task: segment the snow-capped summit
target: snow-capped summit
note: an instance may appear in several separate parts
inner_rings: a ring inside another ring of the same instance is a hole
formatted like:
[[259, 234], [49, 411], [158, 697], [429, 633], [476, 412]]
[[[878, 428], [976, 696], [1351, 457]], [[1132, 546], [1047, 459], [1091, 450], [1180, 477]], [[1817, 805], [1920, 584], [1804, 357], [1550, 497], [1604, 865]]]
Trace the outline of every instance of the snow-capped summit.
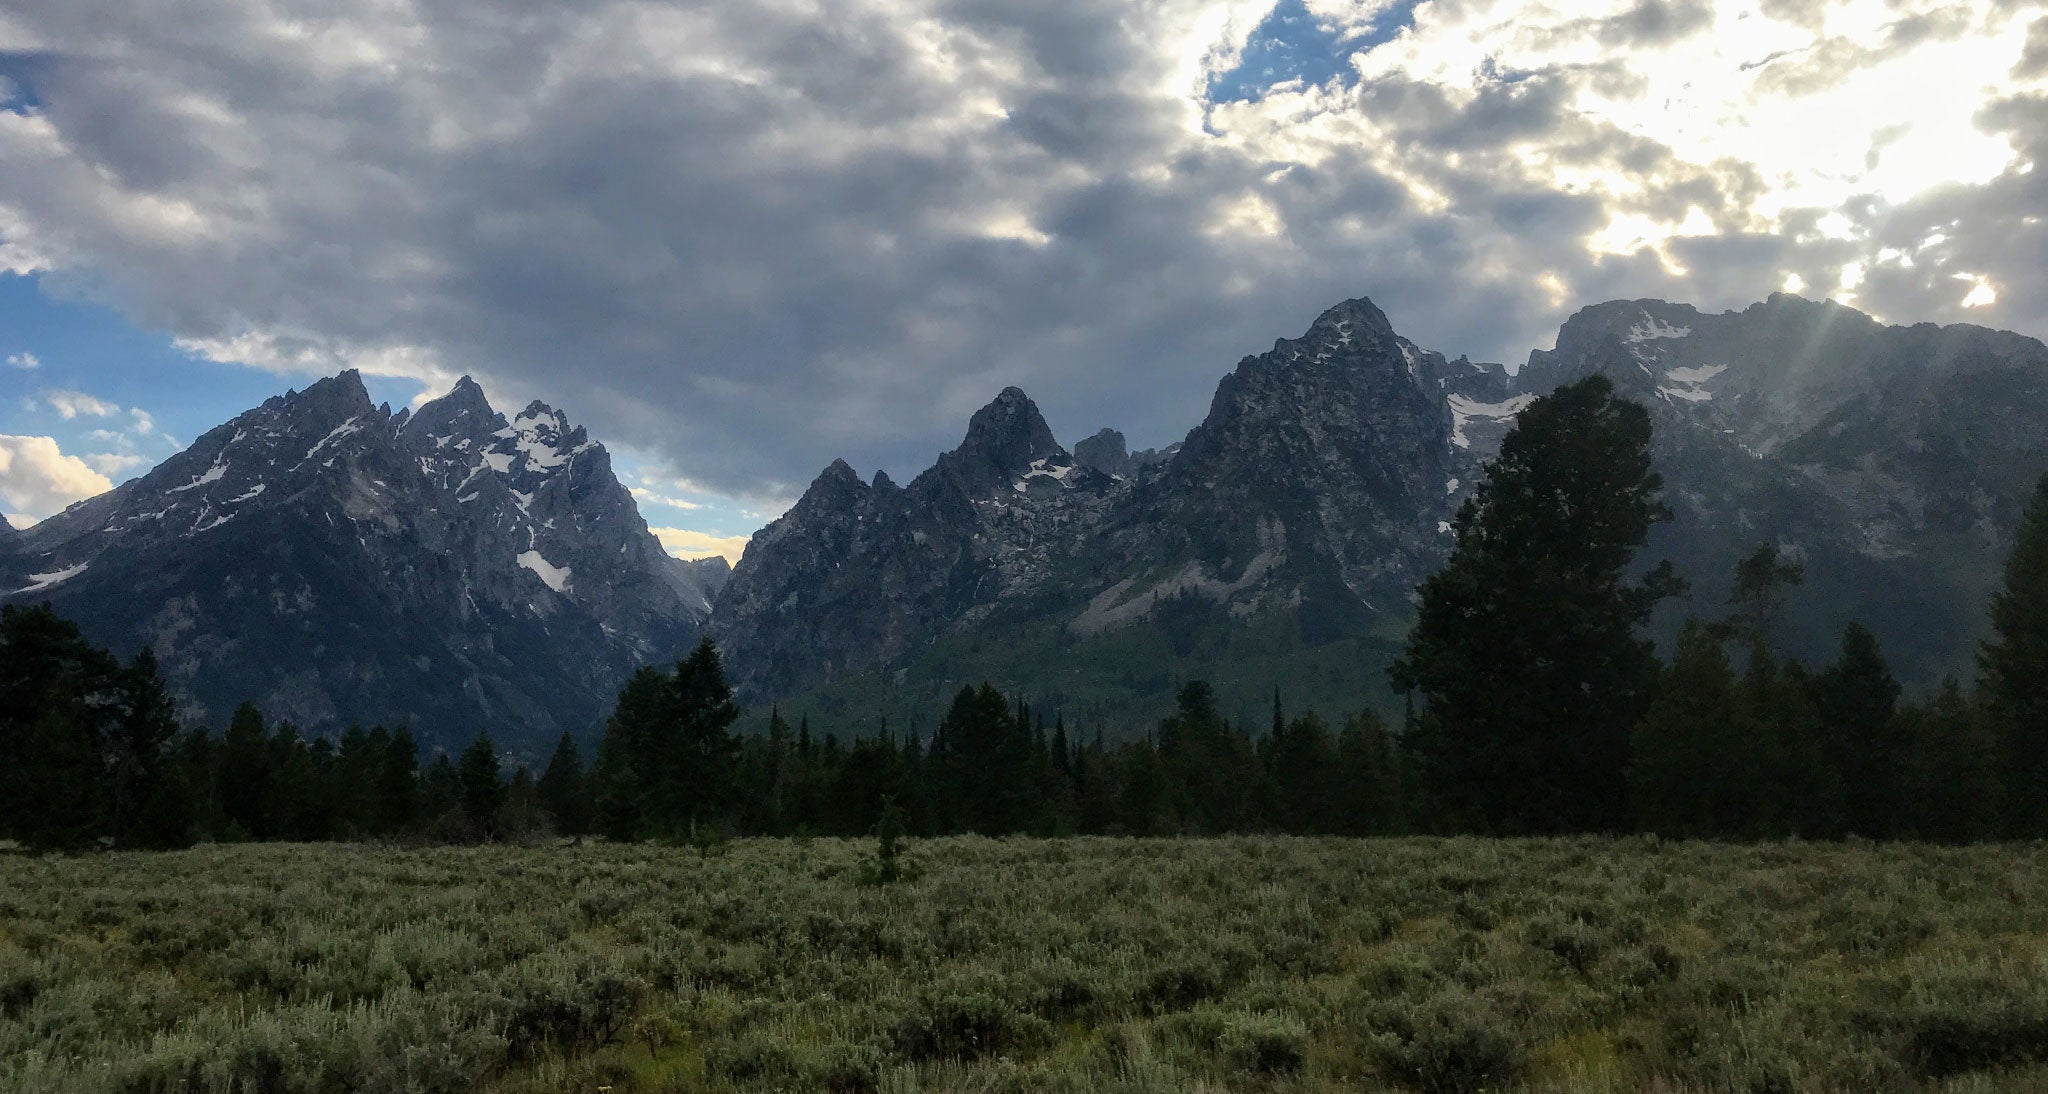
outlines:
[[411, 721], [424, 739], [458, 742], [485, 726], [509, 742], [540, 748], [561, 731], [589, 729], [633, 668], [675, 655], [693, 639], [725, 574], [724, 566], [681, 562], [663, 551], [612, 471], [608, 453], [562, 413], [536, 402], [508, 422], [469, 377], [410, 414], [372, 405], [359, 376], [351, 370], [270, 400], [209, 432], [150, 472], [42, 522], [21, 537], [19, 558], [0, 569], [0, 600], [51, 600], [96, 639], [121, 651], [151, 644], [194, 718], [218, 722], [244, 698], [309, 730], [351, 721]]

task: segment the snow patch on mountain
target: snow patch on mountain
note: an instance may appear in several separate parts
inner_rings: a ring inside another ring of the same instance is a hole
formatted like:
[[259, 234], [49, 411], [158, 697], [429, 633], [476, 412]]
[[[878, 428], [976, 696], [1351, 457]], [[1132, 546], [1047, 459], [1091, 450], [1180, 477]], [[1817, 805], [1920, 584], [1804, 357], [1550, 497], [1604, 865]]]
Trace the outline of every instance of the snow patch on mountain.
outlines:
[[534, 573], [555, 592], [566, 594], [572, 574], [568, 568], [553, 566], [536, 550], [529, 550], [519, 554], [516, 559], [519, 565]]
[[172, 488], [167, 492], [178, 493], [191, 490], [220, 480], [226, 474], [226, 465], [222, 463], [215, 463], [209, 470], [184, 485]]
[[1476, 421], [1499, 422], [1515, 417], [1536, 398], [1531, 394], [1520, 394], [1495, 403], [1486, 403], [1461, 395], [1453, 394], [1446, 399], [1454, 419], [1452, 442], [1458, 448], [1469, 449], [1472, 442], [1466, 431], [1468, 426]]
[[1667, 398], [1693, 402], [1712, 401], [1713, 395], [1703, 387], [1706, 383], [1726, 371], [1727, 365], [1705, 365], [1670, 369], [1665, 374], [1666, 384], [1658, 388], [1659, 393]]
[[50, 588], [79, 575], [87, 570], [89, 563], [80, 563], [54, 572], [29, 574], [30, 584], [15, 591], [15, 595], [34, 592]]
[[1643, 322], [1631, 326], [1625, 340], [1631, 344], [1663, 339], [1682, 339], [1692, 334], [1691, 327], [1681, 327], [1669, 324], [1644, 313]]

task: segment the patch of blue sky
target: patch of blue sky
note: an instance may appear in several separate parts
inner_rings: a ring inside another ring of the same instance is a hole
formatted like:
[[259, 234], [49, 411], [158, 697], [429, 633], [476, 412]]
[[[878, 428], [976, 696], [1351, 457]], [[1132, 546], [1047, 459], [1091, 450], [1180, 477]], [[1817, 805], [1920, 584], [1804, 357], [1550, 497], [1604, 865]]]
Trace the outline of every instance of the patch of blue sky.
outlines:
[[1323, 85], [1335, 78], [1347, 86], [1356, 79], [1350, 58], [1393, 39], [1413, 22], [1413, 12], [1420, 0], [1396, 0], [1376, 13], [1370, 21], [1348, 27], [1325, 21], [1308, 10], [1302, 0], [1280, 0], [1249, 37], [1235, 68], [1211, 76], [1207, 95], [1209, 102], [1258, 101], [1276, 85], [1298, 80], [1307, 85]]
[[[311, 381], [198, 357], [179, 349], [168, 333], [140, 328], [113, 309], [61, 292], [37, 275], [0, 274], [0, 433], [54, 437], [63, 453], [81, 457], [114, 454], [136, 457], [135, 462], [101, 461], [101, 469], [115, 483], [144, 472], [212, 427], [290, 387], [303, 387]], [[365, 377], [372, 398], [402, 407], [421, 390], [420, 383], [400, 378]]]
[[40, 107], [42, 102], [35, 88], [35, 75], [40, 55], [28, 52], [0, 50], [0, 111], [18, 114], [26, 114]]

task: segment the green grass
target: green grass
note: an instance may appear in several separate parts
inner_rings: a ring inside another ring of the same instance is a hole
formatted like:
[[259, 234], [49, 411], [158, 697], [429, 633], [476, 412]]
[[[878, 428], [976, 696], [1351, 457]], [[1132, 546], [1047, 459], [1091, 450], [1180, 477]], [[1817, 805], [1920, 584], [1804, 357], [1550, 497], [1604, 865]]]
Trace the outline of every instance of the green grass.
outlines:
[[2048, 846], [1669, 845], [1647, 840], [960, 840], [913, 843], [916, 880], [882, 888], [859, 882], [871, 842], [742, 840], [723, 853], [600, 844], [416, 850], [334, 845], [213, 846], [180, 853], [51, 858], [0, 855], [0, 1089], [11, 1091], [682, 1090], [1050, 1090], [2016, 1091], [2048, 1089]]

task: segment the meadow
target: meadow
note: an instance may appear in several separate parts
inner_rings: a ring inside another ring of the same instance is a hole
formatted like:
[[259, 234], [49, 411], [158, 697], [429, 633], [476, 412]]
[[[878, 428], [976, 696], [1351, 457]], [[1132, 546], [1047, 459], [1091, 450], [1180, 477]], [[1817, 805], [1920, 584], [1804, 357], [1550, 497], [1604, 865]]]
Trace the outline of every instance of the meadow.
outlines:
[[906, 881], [874, 884], [872, 841], [761, 839], [692, 848], [601, 843], [445, 848], [328, 844], [209, 845], [182, 852], [0, 858], [0, 1088], [9, 1091], [488, 1091], [795, 1090], [2032, 1091], [2048, 1089], [2048, 845], [1710, 844], [1633, 839], [961, 839], [913, 842]]

